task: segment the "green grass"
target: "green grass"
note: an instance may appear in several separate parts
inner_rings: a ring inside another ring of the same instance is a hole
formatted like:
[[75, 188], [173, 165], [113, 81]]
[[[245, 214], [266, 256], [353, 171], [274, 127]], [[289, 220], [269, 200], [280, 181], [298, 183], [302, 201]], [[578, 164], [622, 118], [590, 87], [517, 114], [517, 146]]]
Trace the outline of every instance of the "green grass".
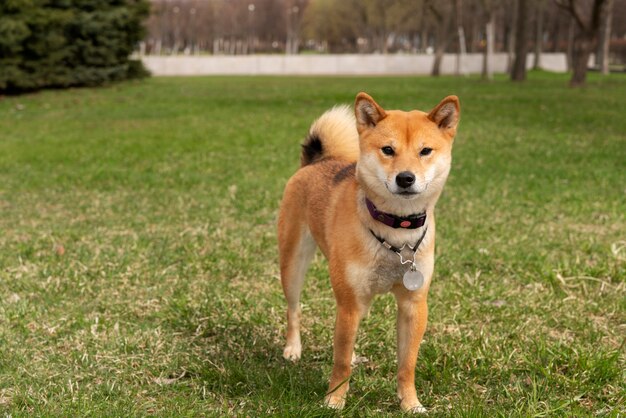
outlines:
[[[333, 416], [337, 413], [320, 408], [331, 366], [334, 302], [323, 257], [317, 255], [304, 288], [303, 359], [295, 365], [282, 360], [285, 306], [278, 277], [275, 222], [283, 185], [299, 164], [299, 144], [312, 120], [332, 104], [351, 103], [358, 90], [368, 91], [386, 108], [429, 109], [447, 94], [457, 94], [462, 100], [462, 117], [450, 179], [439, 203], [436, 272], [430, 293], [430, 320], [415, 374], [419, 397], [434, 416], [623, 416], [626, 412], [624, 337], [626, 333], [626, 76], [591, 77], [588, 88], [574, 90], [567, 87], [568, 76], [531, 72], [529, 82], [515, 85], [502, 77], [489, 84], [474, 78], [158, 78], [104, 88], [46, 92], [20, 97], [0, 97], [0, 416], [151, 415]], [[390, 295], [378, 297], [358, 336], [357, 352], [370, 360], [354, 370], [345, 416], [400, 414], [395, 394], [395, 305]]]

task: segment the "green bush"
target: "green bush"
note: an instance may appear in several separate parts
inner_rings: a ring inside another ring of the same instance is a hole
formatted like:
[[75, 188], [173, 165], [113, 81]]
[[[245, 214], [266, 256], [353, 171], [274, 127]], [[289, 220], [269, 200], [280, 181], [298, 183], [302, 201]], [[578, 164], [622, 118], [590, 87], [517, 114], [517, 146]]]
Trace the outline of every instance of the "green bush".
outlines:
[[50, 87], [91, 86], [147, 74], [137, 62], [131, 63], [129, 57], [136, 44], [143, 36], [142, 20], [147, 16], [149, 8], [147, 0], [5, 0], [0, 3], [0, 92], [14, 93]]

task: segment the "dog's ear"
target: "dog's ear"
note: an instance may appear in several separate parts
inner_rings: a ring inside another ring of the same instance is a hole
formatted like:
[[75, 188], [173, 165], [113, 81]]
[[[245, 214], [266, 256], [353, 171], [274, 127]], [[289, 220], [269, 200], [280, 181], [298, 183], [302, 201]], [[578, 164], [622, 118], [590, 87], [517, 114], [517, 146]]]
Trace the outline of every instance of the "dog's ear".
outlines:
[[460, 118], [460, 104], [457, 96], [449, 96], [445, 98], [429, 113], [428, 118], [438, 125], [440, 129], [452, 136], [455, 135], [457, 126]]
[[355, 104], [355, 114], [357, 122], [357, 129], [359, 133], [369, 128], [375, 127], [382, 119], [386, 117], [386, 112], [375, 102], [373, 98], [364, 92], [360, 92], [356, 97]]

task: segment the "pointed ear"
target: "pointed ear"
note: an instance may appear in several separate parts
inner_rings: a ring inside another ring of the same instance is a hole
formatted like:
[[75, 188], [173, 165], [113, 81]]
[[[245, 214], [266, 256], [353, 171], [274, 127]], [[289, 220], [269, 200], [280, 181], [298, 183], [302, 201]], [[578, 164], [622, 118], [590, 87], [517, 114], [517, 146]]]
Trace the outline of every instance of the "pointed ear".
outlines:
[[457, 96], [449, 96], [445, 98], [429, 113], [428, 118], [438, 125], [439, 128], [453, 136], [455, 135], [457, 126], [460, 118], [460, 104]]
[[357, 122], [357, 129], [359, 133], [366, 129], [374, 127], [384, 118], [386, 117], [386, 112], [375, 102], [373, 98], [364, 92], [360, 92], [356, 97], [355, 104], [355, 114]]

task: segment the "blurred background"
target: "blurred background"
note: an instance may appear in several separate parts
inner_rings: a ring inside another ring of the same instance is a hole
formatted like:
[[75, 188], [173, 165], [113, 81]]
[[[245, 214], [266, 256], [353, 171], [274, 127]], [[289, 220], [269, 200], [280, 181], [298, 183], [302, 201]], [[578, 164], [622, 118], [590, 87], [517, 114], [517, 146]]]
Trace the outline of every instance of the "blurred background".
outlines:
[[[152, 0], [146, 35], [140, 46], [143, 54], [166, 55], [188, 55], [307, 54], [351, 53], [366, 54], [430, 54], [440, 57], [445, 53], [507, 53], [512, 63], [516, 48], [515, 36], [526, 38], [526, 43], [517, 47], [533, 53], [565, 53], [570, 69], [578, 33], [598, 29], [599, 41], [592, 53], [599, 69], [603, 64], [623, 68], [626, 58], [626, 0], [599, 1], [585, 0], [568, 1], [540, 0], [243, 0]], [[605, 59], [604, 49], [610, 52]]]
[[154, 75], [272, 74], [277, 75], [307, 74], [320, 75], [481, 74], [489, 80], [495, 72], [510, 73], [513, 80], [524, 80], [530, 68], [561, 72], [572, 71], [571, 85], [584, 85], [587, 69], [603, 72], [624, 71], [626, 60], [626, 0], [236, 0], [4, 0], [0, 5], [0, 92], [17, 92], [49, 87], [89, 85], [146, 75], [144, 66]]
[[[468, 52], [482, 52], [486, 49], [488, 25], [493, 25], [494, 47], [495, 52], [511, 51], [514, 44], [516, 22], [518, 18], [515, 0], [209, 0], [152, 0], [150, 17], [147, 24], [148, 32], [144, 42], [145, 54], [226, 54], [235, 55], [259, 53], [433, 53], [438, 48], [453, 52], [464, 49]], [[538, 48], [546, 52], [566, 52], [573, 42], [576, 19], [554, 0], [518, 0], [523, 6], [527, 29], [531, 49]], [[606, 32], [615, 61], [623, 63], [626, 53], [626, 0], [612, 0], [613, 26]]]

